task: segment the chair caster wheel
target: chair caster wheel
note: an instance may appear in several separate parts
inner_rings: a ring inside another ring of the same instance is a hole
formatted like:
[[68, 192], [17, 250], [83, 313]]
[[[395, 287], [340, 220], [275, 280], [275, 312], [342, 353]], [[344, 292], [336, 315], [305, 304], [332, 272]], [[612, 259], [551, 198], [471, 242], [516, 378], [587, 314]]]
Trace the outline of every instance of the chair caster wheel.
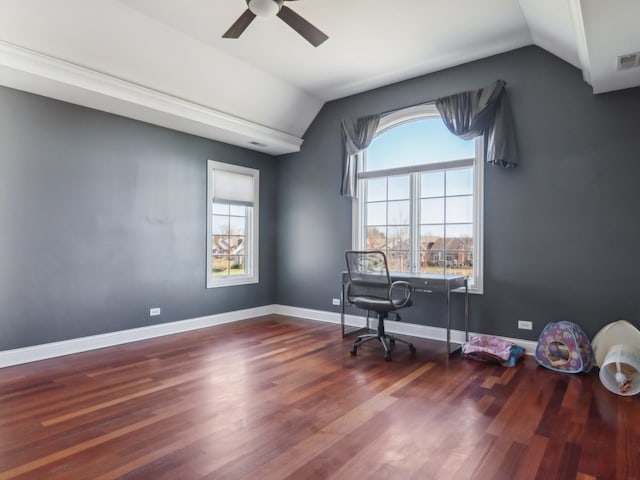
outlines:
[[390, 353], [386, 353], [384, 357], [385, 361], [391, 361], [391, 355]]
[[409, 349], [411, 353], [411, 354], [415, 354], [416, 353], [416, 349], [413, 345], [409, 345]]
[[350, 351], [351, 356], [356, 356], [357, 352], [357, 348], [353, 347]]

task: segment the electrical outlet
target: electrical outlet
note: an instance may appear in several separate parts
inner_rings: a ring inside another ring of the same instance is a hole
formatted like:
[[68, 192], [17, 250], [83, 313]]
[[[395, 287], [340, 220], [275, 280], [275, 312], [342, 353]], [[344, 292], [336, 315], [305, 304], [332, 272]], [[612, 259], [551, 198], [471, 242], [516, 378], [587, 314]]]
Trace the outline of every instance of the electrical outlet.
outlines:
[[332, 300], [332, 304], [334, 305], [338, 305], [339, 307], [340, 303], [340, 299], [338, 298], [333, 298]]
[[149, 315], [152, 316], [157, 316], [161, 314], [161, 309], [159, 308], [151, 308], [149, 312]]
[[532, 321], [518, 320], [518, 328], [521, 329], [528, 330], [532, 330], [533, 326], [533, 322]]

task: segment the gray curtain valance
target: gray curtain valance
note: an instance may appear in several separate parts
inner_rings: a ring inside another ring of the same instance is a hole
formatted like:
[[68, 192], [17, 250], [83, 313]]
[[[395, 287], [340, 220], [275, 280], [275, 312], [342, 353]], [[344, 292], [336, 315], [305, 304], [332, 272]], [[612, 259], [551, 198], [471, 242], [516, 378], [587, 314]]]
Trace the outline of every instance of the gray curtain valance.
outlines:
[[[498, 80], [487, 87], [451, 95], [436, 100], [435, 104], [443, 121], [451, 133], [468, 141], [483, 134], [485, 140], [486, 162], [504, 167], [514, 167], [518, 164], [516, 138], [510, 106], [505, 90], [506, 82]], [[356, 119], [349, 118], [342, 120], [342, 129], [344, 144], [344, 160], [341, 189], [342, 196], [356, 198], [357, 194], [358, 163], [363, 151], [369, 146], [377, 130], [382, 114], [375, 114]]]
[[436, 100], [436, 106], [447, 128], [455, 135], [466, 140], [472, 139], [484, 134], [487, 162], [505, 167], [515, 167], [518, 161], [517, 156], [517, 147], [511, 111], [505, 90], [506, 82], [498, 80], [492, 84], [481, 89], [459, 93]]
[[342, 196], [346, 197], [357, 198], [357, 178], [358, 160], [362, 153], [370, 144], [377, 130], [380, 119], [380, 114], [375, 114], [356, 119], [346, 119], [342, 120], [342, 129], [345, 151], [341, 190]]

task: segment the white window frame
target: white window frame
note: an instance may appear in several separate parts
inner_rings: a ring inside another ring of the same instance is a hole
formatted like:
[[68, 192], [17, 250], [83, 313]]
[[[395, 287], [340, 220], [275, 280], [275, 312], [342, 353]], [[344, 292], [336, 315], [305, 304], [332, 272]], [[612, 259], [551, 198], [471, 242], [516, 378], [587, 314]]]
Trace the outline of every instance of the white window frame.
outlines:
[[[259, 170], [216, 161], [208, 160], [207, 169], [207, 237], [206, 241], [207, 247], [206, 257], [207, 261], [207, 288], [212, 288], [259, 283]], [[247, 236], [250, 249], [247, 253], [247, 258], [245, 268], [248, 273], [223, 276], [214, 275], [211, 268], [213, 252], [212, 245], [212, 211], [214, 195], [213, 174], [214, 170], [223, 170], [228, 172], [249, 175], [253, 177], [253, 205], [250, 209], [247, 216]]]
[[[475, 139], [475, 157], [471, 163], [474, 167], [473, 218], [473, 228], [474, 242], [473, 249], [473, 278], [469, 278], [469, 293], [483, 294], [484, 234], [484, 215], [483, 211], [484, 199], [484, 143], [481, 136]], [[418, 166], [393, 168], [372, 172], [363, 172], [363, 167], [366, 160], [366, 150], [359, 156], [358, 181], [358, 198], [354, 198], [352, 214], [353, 218], [352, 245], [353, 249], [366, 249], [366, 243], [361, 222], [364, 217], [365, 194], [364, 180], [368, 178], [383, 177], [405, 173], [439, 170], [464, 165], [469, 160], [449, 161]], [[440, 118], [440, 114], [434, 104], [423, 104], [393, 112], [382, 117], [376, 132], [377, 136], [392, 128], [404, 123], [416, 120], [434, 118]], [[417, 208], [412, 207], [411, 224], [412, 234], [411, 271], [415, 273], [419, 272], [419, 259], [417, 249], [419, 234], [416, 227], [419, 223]], [[412, 191], [417, 187], [412, 184]]]

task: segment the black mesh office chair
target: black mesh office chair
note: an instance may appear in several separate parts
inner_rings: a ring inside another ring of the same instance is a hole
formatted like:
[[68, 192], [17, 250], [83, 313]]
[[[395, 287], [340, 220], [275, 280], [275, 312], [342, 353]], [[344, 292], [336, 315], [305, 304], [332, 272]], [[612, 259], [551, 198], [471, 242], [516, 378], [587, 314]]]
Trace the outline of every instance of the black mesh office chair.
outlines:
[[364, 343], [378, 338], [384, 348], [386, 361], [391, 361], [391, 347], [397, 341], [408, 345], [411, 352], [415, 354], [416, 350], [412, 343], [385, 333], [384, 321], [388, 314], [411, 304], [411, 286], [406, 281], [399, 281], [391, 282], [386, 257], [382, 251], [346, 251], [345, 255], [349, 279], [346, 295], [346, 300], [357, 307], [378, 313], [378, 325], [376, 334], [367, 334], [358, 336], [351, 349], [351, 354], [355, 356], [359, 347]]

